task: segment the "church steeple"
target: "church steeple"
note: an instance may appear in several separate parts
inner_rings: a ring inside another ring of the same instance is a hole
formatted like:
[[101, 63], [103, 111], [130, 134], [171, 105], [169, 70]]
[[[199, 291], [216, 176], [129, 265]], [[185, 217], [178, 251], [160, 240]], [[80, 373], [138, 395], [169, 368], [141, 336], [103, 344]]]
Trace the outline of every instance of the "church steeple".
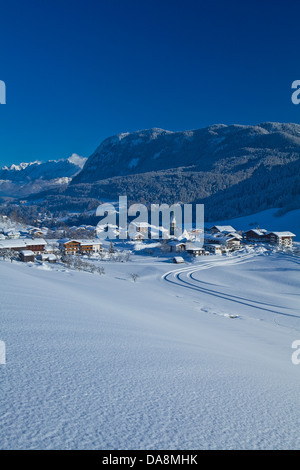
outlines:
[[174, 237], [175, 236], [176, 226], [176, 219], [175, 214], [173, 211], [171, 215], [170, 230], [170, 236]]

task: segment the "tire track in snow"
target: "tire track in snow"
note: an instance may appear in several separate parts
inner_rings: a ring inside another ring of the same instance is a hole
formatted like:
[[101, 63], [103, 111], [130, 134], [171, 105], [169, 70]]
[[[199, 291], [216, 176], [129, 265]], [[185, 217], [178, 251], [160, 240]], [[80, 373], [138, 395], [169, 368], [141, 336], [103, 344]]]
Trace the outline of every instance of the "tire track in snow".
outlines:
[[238, 254], [236, 257], [210, 261], [197, 266], [190, 266], [167, 272], [162, 277], [162, 279], [169, 283], [204, 294], [224, 299], [225, 300], [249, 307], [279, 315], [299, 319], [299, 316], [281, 311], [277, 310], [278, 309], [290, 310], [289, 307], [274, 305], [259, 301], [238, 296], [203, 286], [198, 284], [210, 284], [195, 278], [195, 274], [205, 270], [220, 266], [226, 266], [238, 264], [242, 264], [253, 261], [257, 255], [253, 254]]

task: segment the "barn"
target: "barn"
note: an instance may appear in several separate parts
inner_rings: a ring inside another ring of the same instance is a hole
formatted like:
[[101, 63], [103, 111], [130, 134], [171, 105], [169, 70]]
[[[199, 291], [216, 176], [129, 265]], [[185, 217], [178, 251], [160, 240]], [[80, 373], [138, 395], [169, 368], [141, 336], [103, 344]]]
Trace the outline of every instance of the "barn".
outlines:
[[19, 254], [20, 260], [23, 262], [34, 262], [35, 260], [35, 255], [33, 251], [29, 250], [21, 250]]

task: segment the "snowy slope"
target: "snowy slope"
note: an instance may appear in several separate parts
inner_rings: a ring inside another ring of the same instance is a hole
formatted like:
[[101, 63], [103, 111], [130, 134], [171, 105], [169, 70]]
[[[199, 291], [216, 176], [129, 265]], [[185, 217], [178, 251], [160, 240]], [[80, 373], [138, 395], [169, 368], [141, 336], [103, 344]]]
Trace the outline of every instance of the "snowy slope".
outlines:
[[209, 227], [213, 225], [232, 225], [237, 230], [248, 230], [260, 226], [260, 228], [264, 228], [271, 231], [283, 231], [288, 230], [292, 232], [297, 236], [296, 241], [300, 242], [300, 210], [293, 210], [279, 217], [275, 216], [279, 209], [270, 209], [258, 213], [247, 216], [226, 220], [217, 221], [205, 224]]
[[[177, 268], [154, 259], [139, 257], [129, 263], [105, 263], [106, 276], [72, 272], [60, 272], [58, 267], [45, 269], [0, 262], [0, 312], [1, 338], [7, 345], [7, 365], [0, 367], [0, 449], [103, 449], [300, 448], [298, 423], [300, 418], [299, 367], [291, 363], [291, 342], [299, 338], [299, 259], [287, 255], [257, 256], [251, 252], [230, 258], [214, 257]], [[132, 271], [140, 275], [136, 283], [129, 280]], [[228, 314], [240, 316], [231, 320]]]

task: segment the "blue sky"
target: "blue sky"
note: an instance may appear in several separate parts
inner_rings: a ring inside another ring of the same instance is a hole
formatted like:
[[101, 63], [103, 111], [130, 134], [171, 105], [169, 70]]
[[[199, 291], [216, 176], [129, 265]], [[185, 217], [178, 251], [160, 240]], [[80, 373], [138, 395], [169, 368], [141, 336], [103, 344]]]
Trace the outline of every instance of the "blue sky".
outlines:
[[104, 138], [117, 133], [155, 127], [173, 130], [195, 129], [215, 123], [230, 123], [251, 124], [268, 121], [300, 122], [300, 107], [291, 103], [291, 83], [300, 77], [299, 62], [300, 42], [299, 2], [271, 0], [257, 1], [147, 0], [72, 0], [17, 0], [9, 2], [0, 0], [1, 16], [0, 42], [1, 47], [0, 80], [5, 81], [7, 88], [7, 105], [0, 105], [0, 166], [25, 161], [65, 158], [74, 153], [88, 157]]

